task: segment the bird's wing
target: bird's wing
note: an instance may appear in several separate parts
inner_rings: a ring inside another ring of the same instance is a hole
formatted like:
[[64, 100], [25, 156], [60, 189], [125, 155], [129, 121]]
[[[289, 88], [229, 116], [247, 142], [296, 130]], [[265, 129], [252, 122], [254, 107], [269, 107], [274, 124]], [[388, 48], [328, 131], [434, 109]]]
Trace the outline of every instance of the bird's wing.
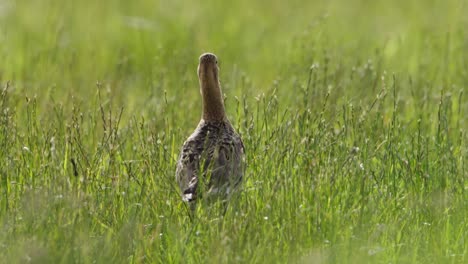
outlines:
[[197, 194], [196, 192], [198, 183], [199, 161], [200, 156], [197, 152], [196, 146], [192, 140], [187, 140], [184, 144], [180, 153], [177, 166], [176, 173], [176, 179], [182, 192], [183, 200], [187, 201], [191, 201], [196, 199]]
[[225, 139], [218, 145], [212, 157], [213, 163], [209, 172], [210, 177], [209, 184], [211, 193], [229, 192], [241, 182], [243, 176], [244, 160], [244, 152], [243, 145], [239, 137], [238, 136]]

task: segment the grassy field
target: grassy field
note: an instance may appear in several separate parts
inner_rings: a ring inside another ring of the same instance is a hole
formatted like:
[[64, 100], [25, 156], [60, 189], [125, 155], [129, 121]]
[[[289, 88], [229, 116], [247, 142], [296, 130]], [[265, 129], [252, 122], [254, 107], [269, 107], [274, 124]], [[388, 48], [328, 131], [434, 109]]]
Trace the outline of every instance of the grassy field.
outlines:
[[[462, 0], [328, 1], [248, 1], [120, 1], [0, 0], [0, 263], [468, 263], [468, 3]], [[221, 80], [229, 118], [242, 136], [246, 147], [248, 166], [242, 192], [233, 198], [223, 218], [216, 205], [201, 203], [194, 218], [190, 218], [186, 205], [181, 201], [175, 181], [175, 164], [180, 146], [200, 120], [201, 106], [196, 69], [199, 55], [207, 51], [215, 52], [220, 60]]]

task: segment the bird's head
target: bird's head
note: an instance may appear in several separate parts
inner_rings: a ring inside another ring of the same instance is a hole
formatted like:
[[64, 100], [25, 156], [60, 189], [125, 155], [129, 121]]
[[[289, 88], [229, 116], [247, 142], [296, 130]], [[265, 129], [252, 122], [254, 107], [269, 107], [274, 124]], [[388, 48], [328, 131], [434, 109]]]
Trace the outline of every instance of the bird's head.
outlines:
[[211, 53], [205, 53], [200, 56], [199, 60], [198, 71], [198, 76], [202, 87], [205, 85], [217, 85], [218, 83], [218, 63], [216, 55], [215, 55]]

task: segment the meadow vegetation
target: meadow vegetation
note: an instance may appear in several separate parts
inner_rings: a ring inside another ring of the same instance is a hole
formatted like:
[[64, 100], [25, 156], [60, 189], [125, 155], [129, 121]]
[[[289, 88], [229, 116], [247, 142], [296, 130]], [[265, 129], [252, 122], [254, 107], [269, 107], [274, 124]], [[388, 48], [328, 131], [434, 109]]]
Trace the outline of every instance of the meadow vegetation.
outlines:
[[[466, 263], [468, 259], [468, 148], [468, 3], [462, 0], [330, 1], [249, 1], [118, 1], [0, 0], [0, 263], [364, 263]], [[216, 206], [201, 202], [193, 219], [180, 198], [174, 174], [177, 156], [183, 142], [196, 126], [202, 113], [196, 70], [199, 54], [208, 51], [216, 53], [220, 61], [221, 81], [229, 118], [244, 140], [248, 165], [242, 192], [232, 198], [226, 214], [222, 216]]]

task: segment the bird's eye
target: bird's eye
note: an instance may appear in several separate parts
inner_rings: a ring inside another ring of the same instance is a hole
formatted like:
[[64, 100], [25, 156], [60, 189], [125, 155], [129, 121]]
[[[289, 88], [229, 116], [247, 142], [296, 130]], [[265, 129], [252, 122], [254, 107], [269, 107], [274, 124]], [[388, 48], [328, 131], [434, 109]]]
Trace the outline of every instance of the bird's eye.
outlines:
[[218, 64], [218, 62], [219, 61], [215, 60], [215, 63]]

